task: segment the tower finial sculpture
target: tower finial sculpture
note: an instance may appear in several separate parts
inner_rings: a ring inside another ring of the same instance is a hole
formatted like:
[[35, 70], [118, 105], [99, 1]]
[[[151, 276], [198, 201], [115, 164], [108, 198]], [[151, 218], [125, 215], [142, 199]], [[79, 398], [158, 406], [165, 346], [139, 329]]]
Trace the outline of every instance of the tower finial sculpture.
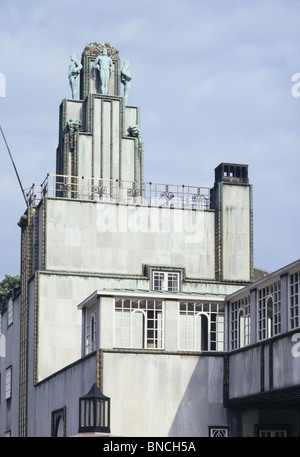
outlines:
[[103, 47], [102, 55], [99, 55], [96, 59], [93, 65], [93, 67], [99, 70], [100, 78], [101, 92], [104, 96], [108, 94], [108, 83], [110, 78], [111, 72], [115, 71], [114, 70], [113, 65], [112, 58], [107, 55], [107, 49]]
[[72, 54], [70, 57], [71, 63], [69, 67], [69, 74], [68, 72], [69, 81], [72, 93], [72, 99], [76, 99], [77, 95], [76, 83], [76, 79], [79, 74], [82, 67], [81, 63], [77, 60], [75, 54]]

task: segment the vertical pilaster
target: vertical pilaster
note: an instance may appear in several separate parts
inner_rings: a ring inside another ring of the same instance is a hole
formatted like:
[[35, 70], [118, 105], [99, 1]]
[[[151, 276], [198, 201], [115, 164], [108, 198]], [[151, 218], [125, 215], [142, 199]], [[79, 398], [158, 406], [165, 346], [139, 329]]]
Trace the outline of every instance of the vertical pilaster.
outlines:
[[283, 333], [289, 331], [289, 318], [290, 306], [283, 306], [283, 304], [287, 304], [289, 303], [288, 292], [288, 283], [289, 275], [285, 274], [280, 277], [280, 291], [281, 297], [280, 295], [281, 311], [281, 333]]
[[229, 355], [227, 354], [225, 354], [223, 358], [224, 362], [223, 375], [223, 404], [224, 408], [227, 408], [228, 407], [229, 395], [229, 365], [230, 367], [229, 359]]
[[103, 351], [99, 349], [98, 348], [96, 355], [96, 365], [97, 363], [96, 370], [96, 375], [97, 379], [96, 380], [98, 388], [102, 391], [103, 391]]
[[223, 205], [222, 198], [223, 193], [222, 192], [223, 186], [220, 182], [215, 192], [215, 205], [216, 203], [215, 210], [216, 208], [215, 215], [215, 279], [221, 282], [223, 279], [223, 272], [222, 265], [223, 267], [222, 258], [223, 250], [222, 245], [223, 247], [223, 233], [222, 229], [223, 223], [223, 213], [222, 209]]
[[28, 349], [29, 327], [29, 303], [28, 282], [32, 274], [33, 251], [32, 247], [33, 243], [33, 221], [35, 209], [33, 207], [29, 207], [26, 214], [21, 220], [19, 224], [22, 228], [21, 237], [21, 296], [20, 319], [20, 364], [19, 399], [19, 436], [23, 437], [27, 436], [28, 416]]
[[255, 344], [257, 339], [257, 293], [257, 289], [252, 289], [250, 292], [250, 324], [251, 322], [250, 329], [250, 344]]
[[34, 344], [33, 365], [33, 381], [34, 383], [38, 382], [38, 316], [39, 308], [38, 310], [39, 298], [39, 273], [37, 272], [35, 273], [34, 284]]

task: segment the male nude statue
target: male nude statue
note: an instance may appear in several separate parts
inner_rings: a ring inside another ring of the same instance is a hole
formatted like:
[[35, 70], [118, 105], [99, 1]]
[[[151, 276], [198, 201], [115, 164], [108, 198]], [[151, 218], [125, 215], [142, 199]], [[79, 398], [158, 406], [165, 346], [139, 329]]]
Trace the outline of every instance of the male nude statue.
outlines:
[[72, 99], [76, 99], [77, 95], [76, 84], [76, 79], [82, 68], [81, 62], [80, 64], [73, 53], [70, 57], [71, 63], [69, 67], [69, 73], [68, 75], [71, 89], [72, 93]]
[[114, 70], [113, 65], [112, 58], [107, 56], [107, 49], [103, 47], [102, 56], [100, 54], [96, 59], [93, 65], [93, 67], [99, 70], [100, 74], [101, 88], [101, 92], [103, 95], [107, 95], [108, 91], [108, 83], [110, 78], [111, 72], [115, 71]]

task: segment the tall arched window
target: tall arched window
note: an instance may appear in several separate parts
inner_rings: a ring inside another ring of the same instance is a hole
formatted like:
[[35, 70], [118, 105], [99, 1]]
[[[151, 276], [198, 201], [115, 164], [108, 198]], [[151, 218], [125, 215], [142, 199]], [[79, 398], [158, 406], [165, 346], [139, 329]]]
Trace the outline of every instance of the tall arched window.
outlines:
[[245, 343], [245, 318], [244, 311], [242, 308], [239, 312], [238, 327], [239, 346], [240, 348], [244, 347]]
[[94, 351], [96, 348], [96, 330], [95, 315], [92, 315], [91, 320], [91, 351]]
[[51, 419], [51, 436], [54, 437], [62, 437], [66, 436], [66, 407], [63, 408], [59, 410], [53, 411], [52, 410]]
[[269, 338], [273, 336], [273, 301], [272, 297], [269, 297], [267, 301], [267, 337]]
[[86, 354], [96, 350], [97, 325], [97, 323], [95, 307], [91, 307], [93, 308], [87, 310], [86, 313], [86, 326], [85, 330], [86, 348]]
[[132, 347], [135, 348], [144, 348], [145, 346], [144, 342], [145, 336], [145, 315], [143, 311], [136, 311], [134, 310], [131, 314], [131, 328], [132, 336], [131, 334]]
[[235, 349], [246, 346], [250, 344], [250, 326], [251, 322], [250, 317], [250, 295], [241, 298], [236, 301], [232, 302], [230, 307], [231, 313], [230, 333], [231, 339], [231, 349]]
[[195, 317], [195, 325], [196, 329], [195, 334], [195, 340], [196, 350], [200, 350], [204, 351], [208, 350], [209, 344], [209, 316], [203, 313], [198, 313]]
[[280, 281], [277, 281], [272, 284], [263, 288], [258, 291], [258, 339], [261, 340], [280, 334], [281, 330], [281, 294]]

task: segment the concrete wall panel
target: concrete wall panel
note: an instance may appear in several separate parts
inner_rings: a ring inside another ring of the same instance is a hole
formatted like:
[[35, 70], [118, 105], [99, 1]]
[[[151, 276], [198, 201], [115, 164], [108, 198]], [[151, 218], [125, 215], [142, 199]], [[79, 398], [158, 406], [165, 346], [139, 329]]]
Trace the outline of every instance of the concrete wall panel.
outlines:
[[[188, 210], [171, 210], [167, 208], [156, 208], [101, 204], [88, 204], [84, 202], [63, 200], [48, 200], [47, 211], [47, 247], [46, 252], [48, 269], [63, 271], [102, 272], [118, 274], [142, 274], [143, 265], [148, 264], [180, 266], [185, 266], [187, 277], [206, 279], [214, 279], [214, 213]], [[175, 225], [179, 230], [171, 231]]]

